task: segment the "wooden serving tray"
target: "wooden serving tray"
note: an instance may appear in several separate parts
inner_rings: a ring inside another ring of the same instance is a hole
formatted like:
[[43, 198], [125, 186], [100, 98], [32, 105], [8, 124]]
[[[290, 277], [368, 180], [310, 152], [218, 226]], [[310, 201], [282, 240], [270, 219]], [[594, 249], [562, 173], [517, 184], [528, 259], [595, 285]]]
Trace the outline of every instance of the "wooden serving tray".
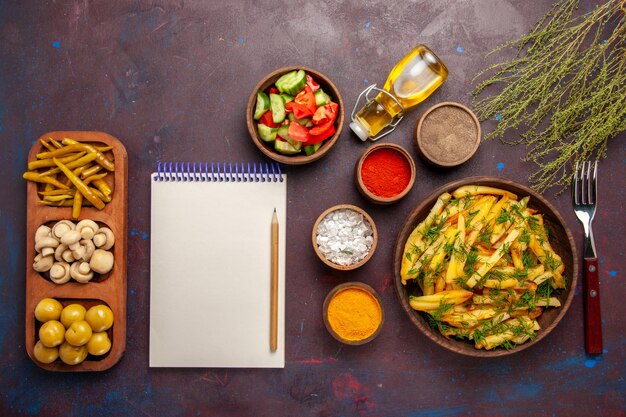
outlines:
[[[111, 182], [113, 191], [112, 200], [100, 211], [93, 207], [83, 207], [78, 220], [89, 219], [105, 224], [113, 231], [115, 238], [113, 249], [115, 263], [112, 271], [100, 281], [82, 284], [72, 280], [65, 284], [57, 285], [32, 268], [35, 253], [34, 238], [37, 228], [44, 224], [66, 219], [71, 221], [71, 207], [54, 207], [46, 206], [38, 202], [38, 185], [28, 180], [27, 184], [26, 279], [25, 346], [30, 357], [39, 367], [52, 371], [101, 371], [109, 368], [119, 361], [124, 352], [126, 343], [126, 312], [127, 282], [126, 277], [127, 257], [128, 161], [126, 149], [119, 140], [103, 132], [73, 131], [59, 131], [44, 134], [41, 139], [53, 138], [60, 141], [64, 138], [69, 138], [79, 141], [112, 146], [115, 168], [107, 177]], [[45, 297], [55, 298], [64, 306], [74, 303], [82, 304], [86, 309], [98, 304], [106, 304], [112, 309], [114, 316], [114, 324], [108, 331], [112, 345], [108, 354], [98, 357], [89, 355], [82, 364], [71, 366], [65, 364], [58, 359], [50, 364], [44, 364], [37, 361], [34, 356], [34, 347], [38, 339], [38, 331], [41, 324], [34, 318], [34, 311], [38, 302]], [[36, 160], [36, 154], [45, 150], [39, 140], [31, 147], [28, 157], [28, 161]]]

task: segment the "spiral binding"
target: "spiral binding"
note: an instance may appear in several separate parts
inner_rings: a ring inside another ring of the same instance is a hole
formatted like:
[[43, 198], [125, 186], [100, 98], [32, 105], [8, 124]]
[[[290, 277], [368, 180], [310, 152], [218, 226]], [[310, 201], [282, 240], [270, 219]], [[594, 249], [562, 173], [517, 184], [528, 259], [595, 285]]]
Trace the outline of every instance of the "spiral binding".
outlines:
[[283, 175], [279, 163], [238, 163], [192, 162], [158, 162], [157, 167], [157, 173], [153, 177], [155, 181], [176, 182], [283, 182]]

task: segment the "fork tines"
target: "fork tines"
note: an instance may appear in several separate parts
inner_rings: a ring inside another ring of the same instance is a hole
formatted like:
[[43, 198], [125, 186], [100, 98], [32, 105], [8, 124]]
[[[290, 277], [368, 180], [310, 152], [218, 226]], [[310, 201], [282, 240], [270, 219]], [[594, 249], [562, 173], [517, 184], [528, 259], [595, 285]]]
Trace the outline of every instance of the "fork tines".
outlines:
[[574, 182], [572, 185], [572, 193], [573, 203], [577, 205], [596, 205], [597, 183], [596, 179], [597, 177], [597, 159], [593, 164], [593, 172], [591, 172], [592, 162], [588, 161], [583, 162], [579, 171], [579, 164], [577, 161], [574, 176]]

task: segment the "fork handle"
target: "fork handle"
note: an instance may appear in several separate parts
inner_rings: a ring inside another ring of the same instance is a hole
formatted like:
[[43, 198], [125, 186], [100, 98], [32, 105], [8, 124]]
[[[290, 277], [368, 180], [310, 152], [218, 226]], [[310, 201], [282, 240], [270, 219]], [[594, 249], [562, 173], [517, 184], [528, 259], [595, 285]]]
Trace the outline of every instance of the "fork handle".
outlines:
[[600, 298], [598, 268], [598, 258], [584, 258], [584, 294], [585, 318], [585, 349], [587, 354], [601, 354], [603, 349]]

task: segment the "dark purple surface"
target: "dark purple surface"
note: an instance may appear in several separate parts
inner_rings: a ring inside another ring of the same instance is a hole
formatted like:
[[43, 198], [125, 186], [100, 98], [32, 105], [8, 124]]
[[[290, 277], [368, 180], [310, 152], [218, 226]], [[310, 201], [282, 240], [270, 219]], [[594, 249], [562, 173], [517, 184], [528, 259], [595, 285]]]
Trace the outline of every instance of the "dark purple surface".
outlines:
[[[594, 226], [599, 257], [605, 353], [591, 356], [584, 355], [582, 297], [577, 295], [568, 314], [556, 329], [537, 346], [508, 357], [480, 361], [446, 351], [423, 337], [402, 312], [391, 283], [391, 254], [399, 230], [410, 210], [431, 190], [451, 180], [472, 175], [497, 175], [525, 183], [532, 167], [521, 160], [524, 147], [508, 147], [495, 141], [483, 143], [474, 157], [462, 167], [448, 171], [431, 170], [419, 160], [412, 144], [412, 131], [419, 115], [429, 106], [448, 99], [469, 105], [472, 75], [485, 65], [482, 57], [497, 44], [527, 31], [549, 8], [551, 1], [508, 2], [499, 0], [390, 2], [275, 2], [127, 1], [0, 1], [0, 119], [2, 196], [0, 210], [0, 382], [0, 415], [88, 416], [92, 415], [319, 416], [380, 416], [435, 417], [459, 415], [548, 416], [625, 416], [624, 301], [623, 237], [624, 135], [609, 141], [609, 158], [600, 162], [599, 207]], [[214, 369], [148, 369], [150, 175], [159, 160], [264, 161], [246, 132], [244, 109], [249, 95], [261, 76], [284, 65], [306, 65], [326, 73], [341, 89], [348, 113], [362, 88], [372, 83], [382, 84], [393, 65], [416, 43], [426, 43], [443, 59], [451, 72], [448, 81], [430, 98], [407, 116], [395, 133], [382, 140], [403, 145], [416, 158], [417, 180], [413, 190], [399, 203], [384, 207], [371, 205], [358, 192], [353, 181], [353, 166], [366, 147], [349, 131], [346, 123], [341, 139], [326, 157], [311, 165], [285, 168], [289, 176], [286, 330], [286, 366], [284, 370]], [[29, 148], [38, 136], [52, 130], [102, 130], [122, 139], [129, 154], [128, 329], [126, 353], [119, 363], [107, 372], [82, 374], [47, 373], [28, 358], [24, 345], [25, 185], [21, 178]], [[311, 226], [321, 211], [337, 203], [353, 203], [366, 209], [377, 223], [380, 245], [370, 262], [357, 271], [342, 273], [331, 271], [316, 258], [310, 243]], [[381, 335], [371, 344], [356, 347], [342, 346], [325, 331], [320, 310], [326, 293], [338, 283], [359, 279], [380, 291], [387, 317]], [[568, 193], [553, 201], [566, 220], [582, 253], [582, 231], [571, 209]], [[581, 12], [592, 9], [593, 2], [582, 3]], [[482, 124], [488, 132], [495, 120]]]

